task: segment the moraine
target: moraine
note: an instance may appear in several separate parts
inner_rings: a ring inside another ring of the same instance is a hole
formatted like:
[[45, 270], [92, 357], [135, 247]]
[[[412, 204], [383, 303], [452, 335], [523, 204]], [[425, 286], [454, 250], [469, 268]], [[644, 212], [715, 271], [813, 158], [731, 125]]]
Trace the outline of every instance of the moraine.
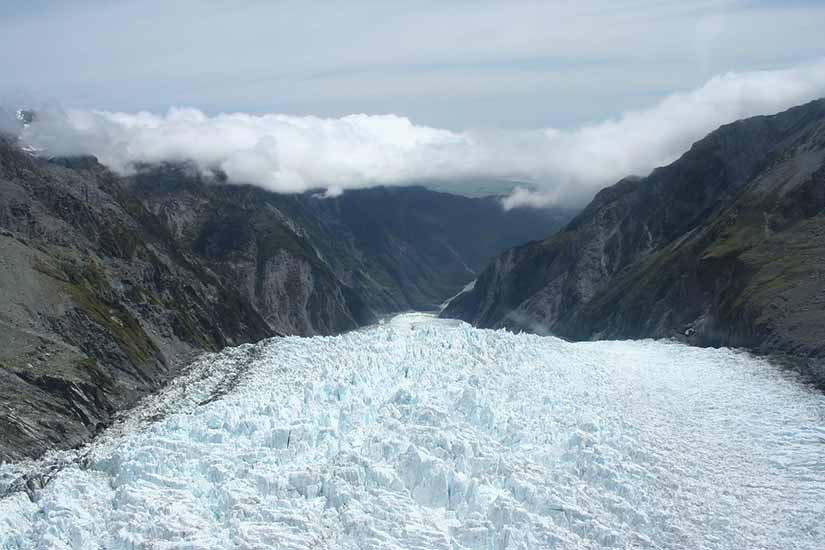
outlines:
[[[274, 339], [204, 357], [184, 375], [81, 451], [54, 453], [40, 461], [0, 465], [0, 548], [419, 548], [476, 549], [641, 547], [658, 548], [825, 548], [825, 397], [767, 362], [740, 351], [693, 348], [670, 342], [640, 341], [570, 343], [554, 338], [485, 330], [420, 314], [405, 314], [373, 329], [332, 337]], [[15, 491], [21, 479], [39, 479], [46, 487]], [[48, 483], [32, 475], [52, 468]]]

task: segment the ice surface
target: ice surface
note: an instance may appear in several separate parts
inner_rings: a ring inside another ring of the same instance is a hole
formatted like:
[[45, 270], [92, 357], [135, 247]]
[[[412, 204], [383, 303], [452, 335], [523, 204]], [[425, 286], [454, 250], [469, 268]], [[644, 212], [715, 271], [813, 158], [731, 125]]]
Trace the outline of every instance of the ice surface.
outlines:
[[[737, 351], [697, 349], [663, 341], [571, 343], [552, 338], [473, 329], [465, 324], [410, 313], [371, 329], [334, 337], [275, 339], [206, 357], [161, 394], [146, 401], [128, 418], [81, 452], [53, 454], [42, 461], [0, 466], [0, 548], [367, 548], [470, 549], [642, 547], [659, 548], [824, 548], [825, 540], [825, 398], [762, 360]], [[56, 471], [44, 488], [28, 492], [11, 490], [16, 478], [49, 469]]]

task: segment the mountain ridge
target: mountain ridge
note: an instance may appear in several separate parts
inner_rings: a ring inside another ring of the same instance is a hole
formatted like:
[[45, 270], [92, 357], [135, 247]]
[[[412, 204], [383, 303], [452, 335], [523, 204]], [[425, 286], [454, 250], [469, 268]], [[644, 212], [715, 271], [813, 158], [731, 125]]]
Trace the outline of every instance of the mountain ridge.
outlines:
[[[481, 273], [473, 290], [454, 299], [441, 315], [460, 318], [482, 327], [499, 327], [560, 335], [573, 340], [670, 337], [700, 345], [744, 347], [762, 353], [781, 353], [804, 358], [825, 357], [825, 306], [823, 218], [825, 181], [825, 100], [818, 100], [775, 115], [754, 117], [723, 126], [698, 142], [673, 164], [656, 169], [646, 178], [627, 178], [599, 192], [590, 204], [563, 229], [549, 237], [505, 252]], [[809, 370], [820, 383], [825, 379], [821, 367], [811, 363]]]

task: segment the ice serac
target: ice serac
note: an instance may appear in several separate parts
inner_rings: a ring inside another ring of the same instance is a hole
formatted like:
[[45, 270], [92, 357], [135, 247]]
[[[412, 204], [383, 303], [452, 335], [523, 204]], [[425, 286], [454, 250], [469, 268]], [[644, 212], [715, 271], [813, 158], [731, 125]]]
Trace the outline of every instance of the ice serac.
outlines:
[[628, 178], [598, 193], [591, 203], [564, 229], [543, 240], [509, 250], [491, 263], [479, 277], [473, 290], [453, 300], [443, 314], [484, 327], [506, 327], [552, 333], [575, 339], [678, 337], [697, 344], [742, 346], [763, 352], [782, 352], [805, 358], [820, 358], [807, 369], [825, 385], [822, 363], [825, 350], [825, 100], [819, 100], [776, 115], [751, 118], [723, 126], [695, 144], [679, 159], [644, 178]]
[[695, 348], [667, 341], [569, 343], [556, 338], [476, 329], [464, 323], [410, 313], [375, 328], [332, 337], [274, 339], [210, 355], [83, 450], [49, 455], [44, 461], [0, 465], [0, 548], [234, 548], [351, 549], [718, 548], [815, 549], [825, 546], [825, 458], [825, 397], [769, 363], [737, 350]]

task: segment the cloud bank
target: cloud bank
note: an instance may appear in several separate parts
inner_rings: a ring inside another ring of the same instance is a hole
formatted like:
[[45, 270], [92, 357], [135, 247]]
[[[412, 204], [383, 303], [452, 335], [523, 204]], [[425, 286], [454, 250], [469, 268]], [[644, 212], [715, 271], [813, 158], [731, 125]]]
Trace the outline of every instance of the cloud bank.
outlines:
[[748, 116], [773, 113], [825, 95], [825, 60], [785, 70], [725, 74], [715, 77], [696, 90], [674, 94], [646, 109], [627, 112], [614, 119], [570, 130], [548, 128], [520, 131], [453, 131], [417, 125], [404, 116], [359, 114], [335, 118], [275, 114], [257, 115], [238, 113], [209, 116], [194, 108], [172, 108], [164, 115], [141, 112], [133, 114], [91, 110], [43, 108], [37, 120], [22, 131], [21, 140], [49, 155], [92, 154], [115, 171], [128, 174], [138, 163], [190, 162], [203, 171], [223, 170], [231, 182], [257, 185], [276, 192], [293, 193], [322, 188], [332, 195], [350, 189], [381, 185], [397, 185], [434, 180], [452, 180], [480, 178], [511, 179], [531, 182], [530, 189], [518, 189], [504, 201], [506, 207], [559, 205], [582, 206], [596, 191], [630, 174], [645, 175], [656, 167], [673, 161], [693, 143], [720, 125]]

